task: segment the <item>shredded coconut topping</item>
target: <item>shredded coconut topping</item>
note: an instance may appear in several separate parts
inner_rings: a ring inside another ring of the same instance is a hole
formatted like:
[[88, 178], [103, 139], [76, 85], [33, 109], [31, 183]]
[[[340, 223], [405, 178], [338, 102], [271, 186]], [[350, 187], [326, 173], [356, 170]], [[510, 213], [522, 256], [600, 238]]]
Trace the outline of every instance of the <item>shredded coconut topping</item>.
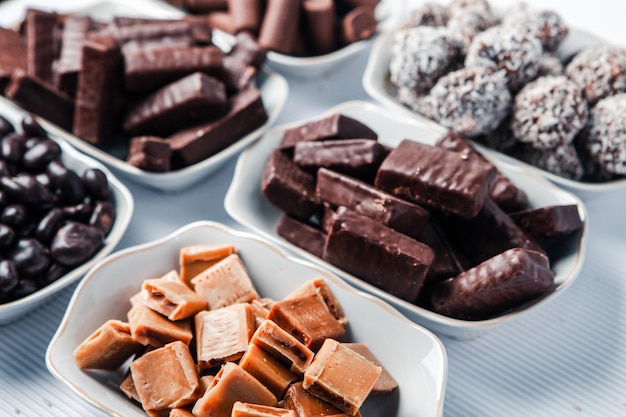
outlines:
[[626, 175], [626, 94], [619, 94], [600, 100], [593, 109], [590, 116], [588, 129], [584, 138], [585, 144], [588, 151], [591, 156], [598, 164], [602, 168], [609, 172], [622, 175]]

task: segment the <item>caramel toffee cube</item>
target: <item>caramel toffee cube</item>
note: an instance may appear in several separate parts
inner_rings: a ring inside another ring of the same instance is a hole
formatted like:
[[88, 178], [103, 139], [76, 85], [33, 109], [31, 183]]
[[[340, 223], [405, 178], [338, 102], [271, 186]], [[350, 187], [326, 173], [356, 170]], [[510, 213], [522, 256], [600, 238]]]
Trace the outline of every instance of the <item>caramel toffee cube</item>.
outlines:
[[343, 325], [347, 325], [348, 321], [338, 299], [337, 299], [332, 291], [323, 278], [316, 278], [306, 282], [286, 296], [285, 298], [288, 299], [310, 294], [317, 294], [321, 296], [332, 315]]
[[194, 417], [194, 416], [190, 409], [186, 408], [175, 408], [170, 411], [170, 412], [168, 417]]
[[330, 403], [341, 410], [351, 415], [355, 415], [369, 394], [382, 371], [381, 367], [374, 364], [351, 349], [332, 339], [327, 339], [314, 358], [313, 362], [305, 372], [303, 382], [303, 388], [307, 390], [312, 394]]
[[173, 321], [184, 319], [190, 317], [207, 308], [207, 302], [200, 296], [180, 281], [176, 281], [166, 278], [153, 279], [145, 280], [141, 286], [145, 296], [143, 301], [145, 305], [149, 307]]
[[228, 256], [236, 253], [236, 248], [232, 245], [207, 245], [193, 245], [187, 246], [181, 249], [179, 255], [179, 262], [181, 279], [191, 287], [191, 279]]
[[327, 338], [339, 340], [344, 336], [345, 329], [339, 322], [329, 311], [324, 301], [320, 295], [316, 294], [309, 294], [300, 297], [285, 299], [277, 302], [270, 311], [268, 318], [293, 335], [313, 351], [317, 350]]
[[[285, 407], [294, 411], [297, 417], [318, 417], [322, 416], [337, 417], [347, 417], [350, 415], [343, 412], [331, 404], [313, 395], [303, 388], [302, 382], [296, 382], [289, 387], [285, 395]], [[355, 415], [360, 417], [360, 412]]]
[[144, 345], [150, 345], [159, 347], [171, 342], [180, 341], [188, 345], [191, 341], [193, 337], [191, 326], [188, 320], [180, 320], [176, 322], [171, 321], [162, 315], [156, 312], [142, 303], [137, 303], [128, 311], [128, 317], [132, 338]]
[[398, 383], [388, 371], [382, 366], [374, 355], [364, 343], [343, 343], [343, 345], [348, 347], [370, 361], [375, 365], [380, 366], [382, 370], [381, 374], [372, 388], [370, 395], [373, 395], [390, 392], [398, 388]]
[[130, 368], [133, 380], [143, 408], [147, 410], [157, 411], [190, 405], [198, 398], [200, 384], [194, 361], [187, 345], [181, 342], [177, 341], [145, 354], [131, 363]]
[[293, 410], [269, 406], [241, 402], [237, 401], [233, 406], [231, 417], [298, 417]]
[[267, 388], [251, 375], [233, 362], [226, 362], [215, 378], [215, 383], [194, 405], [192, 411], [194, 416], [199, 417], [231, 417], [232, 408], [236, 401], [272, 406], [277, 406], [277, 399]]
[[199, 274], [191, 280], [193, 286], [196, 292], [208, 302], [208, 309], [212, 310], [238, 303], [246, 303], [259, 298], [259, 296], [249, 276], [245, 266], [237, 254], [232, 254], [222, 260]]
[[114, 370], [118, 368], [132, 355], [139, 351], [142, 345], [132, 338], [129, 324], [116, 320], [109, 320], [99, 328], [78, 346], [73, 353], [75, 359], [78, 367], [82, 369], [91, 369]]
[[140, 403], [141, 401], [138, 394], [132, 377], [132, 374], [129, 369], [126, 375], [120, 384], [120, 389], [128, 398]]
[[197, 356], [198, 364], [203, 368], [208, 368], [216, 366], [226, 361], [238, 360], [245, 352], [251, 337], [255, 329], [255, 319], [252, 307], [248, 304], [239, 303], [215, 310], [199, 312], [195, 317]]
[[303, 373], [313, 360], [314, 353], [301, 342], [292, 335], [271, 320], [269, 318], [259, 325], [252, 337], [251, 342], [267, 352], [280, 362], [290, 367], [291, 371], [299, 375]]
[[278, 361], [269, 354], [253, 343], [251, 343], [239, 362], [239, 366], [256, 378], [274, 394], [278, 398], [282, 398], [284, 393], [290, 384], [297, 379], [297, 375], [291, 372]]

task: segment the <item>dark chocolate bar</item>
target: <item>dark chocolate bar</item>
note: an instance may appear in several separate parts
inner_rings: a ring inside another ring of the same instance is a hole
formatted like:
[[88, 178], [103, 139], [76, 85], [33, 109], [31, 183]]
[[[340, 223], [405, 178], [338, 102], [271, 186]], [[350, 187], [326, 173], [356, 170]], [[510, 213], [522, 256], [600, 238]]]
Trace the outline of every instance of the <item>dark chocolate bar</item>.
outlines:
[[220, 79], [223, 77], [223, 63], [222, 52], [215, 46], [201, 47], [175, 48], [167, 47], [133, 51], [124, 54], [125, 62], [125, 87], [132, 91], [150, 91], [195, 72], [202, 72]]
[[303, 0], [302, 7], [306, 23], [307, 35], [308, 42], [311, 46], [312, 52], [317, 55], [329, 53], [336, 49], [337, 40], [335, 27], [336, 13], [335, 5], [333, 0]]
[[413, 203], [400, 199], [366, 183], [323, 168], [317, 172], [316, 192], [320, 199], [336, 206], [344, 206], [357, 213], [371, 218], [385, 225], [416, 239], [429, 217], [428, 211]]
[[516, 224], [536, 238], [563, 236], [567, 235], [581, 229], [583, 225], [577, 205], [557, 205], [525, 210], [509, 214]]
[[123, 125], [124, 130], [132, 134], [149, 134], [162, 136], [170, 134], [186, 126], [213, 119], [225, 113], [228, 105], [224, 83], [203, 73], [194, 73], [165, 86], [136, 103], [129, 109]]
[[284, 54], [290, 54], [294, 51], [296, 37], [298, 32], [300, 16], [300, 2], [291, 0], [268, 0], [267, 3], [259, 34], [258, 41], [261, 46], [269, 50]]
[[314, 213], [320, 209], [320, 202], [315, 193], [315, 178], [310, 174], [302, 170], [288, 157], [276, 148], [265, 163], [261, 179], [261, 190], [266, 199], [273, 205], [282, 211], [300, 220], [307, 221]]
[[554, 284], [554, 275], [549, 266], [549, 259], [543, 254], [518, 248], [513, 248], [491, 258], [477, 266], [454, 277], [439, 283], [434, 287], [431, 293], [431, 299], [432, 305], [436, 312], [456, 318], [467, 320], [476, 320], [493, 317], [503, 313], [535, 298], [546, 292]]
[[168, 140], [156, 137], [144, 136], [142, 137], [135, 137], [131, 139], [128, 153], [126, 161], [130, 164], [137, 167], [148, 171], [161, 172], [166, 172], [170, 170], [171, 166], [171, 150]]
[[53, 64], [53, 80], [55, 87], [73, 97], [76, 93], [78, 73], [81, 65], [82, 49], [82, 43], [91, 29], [92, 25], [92, 20], [87, 16], [74, 16], [70, 15], [65, 18], [62, 34], [60, 57]]
[[374, 8], [364, 6], [354, 8], [343, 17], [342, 22], [342, 40], [344, 44], [349, 44], [372, 37], [377, 32], [377, 21], [374, 12]]
[[339, 208], [335, 216], [333, 225], [327, 236], [323, 257], [328, 262], [358, 277], [383, 290], [404, 300], [411, 302], [415, 301], [424, 282], [426, 276], [434, 260], [435, 255], [431, 248], [368, 217], [351, 212], [344, 208]]
[[186, 164], [190, 165], [200, 161], [224, 149], [230, 145], [261, 126], [269, 119], [264, 106], [262, 98], [258, 89], [251, 87], [236, 94], [229, 98], [229, 111], [223, 116], [211, 122], [190, 127], [173, 134], [169, 138], [173, 152]]
[[287, 149], [294, 147], [296, 143], [304, 141], [316, 141], [332, 139], [368, 139], [377, 140], [377, 134], [367, 126], [359, 121], [350, 117], [338, 113], [327, 117], [306, 123], [297, 127], [292, 128], [285, 131], [281, 142], [278, 148]]
[[28, 74], [36, 77], [45, 82], [52, 83], [53, 79], [52, 72], [52, 66], [58, 55], [59, 51], [59, 45], [57, 33], [59, 29], [59, 15], [54, 12], [50, 12], [31, 8], [27, 10], [25, 19], [26, 29], [27, 69]]
[[496, 180], [496, 170], [494, 166], [477, 157], [404, 139], [387, 157], [381, 165], [375, 180], [375, 185], [399, 197], [447, 211], [469, 218], [476, 216], [490, 194]]
[[326, 236], [324, 232], [304, 222], [296, 219], [287, 215], [282, 215], [277, 223], [276, 230], [277, 234], [289, 242], [320, 258], [323, 256], [323, 252]]
[[9, 81], [13, 72], [19, 69], [26, 72], [27, 58], [26, 49], [22, 44], [19, 33], [10, 29], [0, 28], [0, 51], [3, 51], [0, 54], [0, 94], [4, 93], [5, 88]]

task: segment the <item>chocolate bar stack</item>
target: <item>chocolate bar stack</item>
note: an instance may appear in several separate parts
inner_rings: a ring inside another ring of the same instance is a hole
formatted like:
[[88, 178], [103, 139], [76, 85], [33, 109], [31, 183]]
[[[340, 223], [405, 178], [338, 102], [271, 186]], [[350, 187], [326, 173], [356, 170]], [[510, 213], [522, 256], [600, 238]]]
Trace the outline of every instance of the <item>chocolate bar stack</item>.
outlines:
[[248, 32], [254, 35], [260, 44], [266, 49], [287, 55], [300, 56], [311, 56], [329, 53], [344, 46], [373, 36], [377, 30], [377, 20], [375, 14], [375, 9], [380, 0], [304, 0], [300, 1], [288, 0], [168, 0], [172, 5], [183, 8], [188, 12], [207, 19], [211, 25], [233, 35], [242, 32]]
[[582, 222], [575, 205], [553, 206], [531, 209], [526, 194], [480, 154], [464, 138], [448, 133], [433, 146], [406, 139], [392, 150], [378, 142], [377, 134], [361, 122], [342, 114], [335, 114], [285, 130], [279, 145], [267, 160], [262, 174], [261, 191], [268, 201], [283, 212], [277, 226], [277, 233], [293, 244], [387, 292], [404, 300], [454, 318], [476, 320], [495, 317], [536, 298], [550, 289], [555, 277], [550, 268], [549, 249], [551, 243], [580, 229]]
[[196, 163], [220, 151], [266, 122], [268, 117], [259, 91], [255, 85], [255, 76], [265, 60], [266, 53], [249, 33], [243, 32], [237, 35], [235, 44], [227, 54], [212, 43], [212, 27], [207, 20], [193, 16], [176, 20], [162, 20], [116, 17], [106, 24], [93, 21], [90, 17], [66, 15], [35, 9], [28, 9], [23, 24], [23, 35], [8, 29], [0, 30], [0, 45], [9, 45], [0, 54], [0, 82], [4, 95], [25, 109], [42, 117], [96, 146], [106, 149], [117, 147], [121, 139], [128, 163], [146, 170], [161, 172], [177, 169]]

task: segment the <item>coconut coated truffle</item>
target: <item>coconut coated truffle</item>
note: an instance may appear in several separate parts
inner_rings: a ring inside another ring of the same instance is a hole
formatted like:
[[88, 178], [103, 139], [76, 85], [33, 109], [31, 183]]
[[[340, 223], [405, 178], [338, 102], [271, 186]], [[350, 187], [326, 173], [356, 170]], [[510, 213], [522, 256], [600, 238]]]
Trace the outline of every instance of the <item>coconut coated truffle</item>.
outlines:
[[584, 143], [592, 159], [598, 164], [600, 168], [612, 173], [622, 175], [626, 175], [626, 94], [619, 94], [600, 100], [592, 110], [590, 116], [588, 129], [585, 132]]

